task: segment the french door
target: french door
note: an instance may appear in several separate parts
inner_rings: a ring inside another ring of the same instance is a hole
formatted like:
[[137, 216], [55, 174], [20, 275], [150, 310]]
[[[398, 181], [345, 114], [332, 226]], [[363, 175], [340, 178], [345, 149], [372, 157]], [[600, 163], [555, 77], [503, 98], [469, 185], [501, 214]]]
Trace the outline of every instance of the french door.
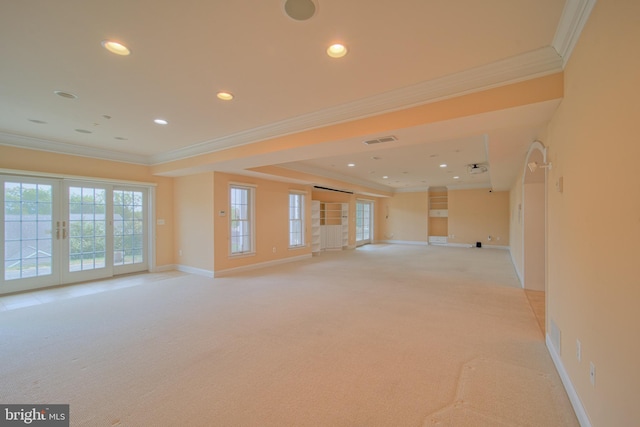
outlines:
[[111, 184], [68, 180], [6, 176], [0, 176], [1, 187], [0, 200], [3, 207], [0, 220], [0, 235], [4, 243], [0, 249], [0, 257], [4, 261], [0, 267], [0, 294], [61, 284], [104, 278], [117, 274], [147, 270], [149, 266], [148, 254], [149, 214], [149, 202], [148, 189], [144, 187], [119, 187]]
[[370, 243], [373, 241], [373, 202], [369, 201], [356, 201], [356, 245], [358, 246]]

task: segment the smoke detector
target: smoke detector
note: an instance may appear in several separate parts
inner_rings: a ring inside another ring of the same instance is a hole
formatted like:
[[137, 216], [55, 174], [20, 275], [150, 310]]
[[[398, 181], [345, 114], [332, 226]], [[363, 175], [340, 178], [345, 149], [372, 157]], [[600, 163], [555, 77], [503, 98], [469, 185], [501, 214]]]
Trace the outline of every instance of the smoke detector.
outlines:
[[480, 164], [469, 164], [471, 165], [467, 165], [467, 167], [468, 173], [473, 174], [480, 174], [485, 173], [488, 171], [488, 167], [486, 165]]

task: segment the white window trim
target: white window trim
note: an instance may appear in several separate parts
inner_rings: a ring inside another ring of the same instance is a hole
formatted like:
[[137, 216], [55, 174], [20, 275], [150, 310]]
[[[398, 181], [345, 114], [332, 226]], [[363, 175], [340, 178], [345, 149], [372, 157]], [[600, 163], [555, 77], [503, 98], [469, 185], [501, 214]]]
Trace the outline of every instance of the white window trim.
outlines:
[[[288, 249], [292, 250], [304, 248], [307, 246], [306, 239], [306, 224], [305, 217], [306, 211], [305, 206], [306, 202], [307, 192], [292, 190], [289, 191], [289, 196], [293, 195], [302, 196], [302, 198], [300, 206], [301, 210], [300, 214], [301, 230], [301, 237], [302, 243], [298, 245], [293, 245], [289, 244]], [[291, 220], [290, 211], [291, 207], [289, 203], [289, 215], [288, 219], [289, 223], [289, 242], [291, 242], [291, 231], [290, 224]]]
[[[256, 232], [255, 225], [256, 227], [255, 214], [255, 190], [257, 186], [253, 184], [229, 182], [228, 194], [229, 200], [228, 218], [229, 244], [228, 248], [229, 252], [229, 258], [235, 258], [253, 256], [256, 254]], [[249, 212], [250, 236], [250, 243], [251, 247], [249, 251], [239, 252], [232, 252], [232, 233], [231, 229], [232, 219], [231, 190], [234, 188], [243, 189], [248, 190], [249, 202]]]

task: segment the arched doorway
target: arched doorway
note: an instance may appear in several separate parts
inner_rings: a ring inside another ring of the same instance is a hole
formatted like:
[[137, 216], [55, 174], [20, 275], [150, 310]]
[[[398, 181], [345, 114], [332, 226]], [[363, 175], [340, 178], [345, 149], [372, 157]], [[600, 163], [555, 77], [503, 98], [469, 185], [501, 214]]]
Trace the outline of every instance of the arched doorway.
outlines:
[[539, 141], [535, 141], [530, 147], [525, 164], [523, 184], [523, 279], [525, 291], [543, 332], [545, 331], [545, 316], [546, 260], [546, 180], [547, 176], [546, 149]]

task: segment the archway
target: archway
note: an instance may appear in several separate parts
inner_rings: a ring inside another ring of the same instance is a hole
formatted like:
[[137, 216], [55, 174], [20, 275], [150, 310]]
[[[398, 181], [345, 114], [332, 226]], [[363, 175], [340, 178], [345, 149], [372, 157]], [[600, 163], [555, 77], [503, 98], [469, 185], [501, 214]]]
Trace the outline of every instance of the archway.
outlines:
[[536, 140], [531, 146], [527, 155], [523, 183], [523, 282], [526, 293], [543, 332], [545, 331], [545, 318], [546, 258], [546, 180], [547, 176], [546, 159], [546, 148]]

